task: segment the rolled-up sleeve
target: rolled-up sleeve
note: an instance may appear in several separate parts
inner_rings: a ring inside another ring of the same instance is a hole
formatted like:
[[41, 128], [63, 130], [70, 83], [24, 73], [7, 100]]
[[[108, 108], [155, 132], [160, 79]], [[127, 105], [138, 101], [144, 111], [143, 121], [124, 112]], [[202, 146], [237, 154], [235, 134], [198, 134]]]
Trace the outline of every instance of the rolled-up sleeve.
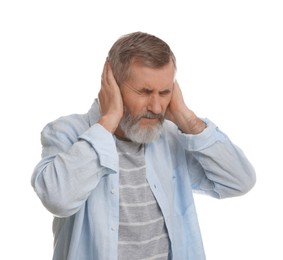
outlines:
[[32, 185], [45, 207], [57, 217], [66, 217], [75, 214], [87, 199], [92, 191], [97, 185], [104, 175], [118, 172], [118, 157], [113, 136], [99, 124], [95, 124], [83, 132], [79, 133], [73, 129], [70, 124], [60, 121], [60, 122], [47, 125], [42, 132], [41, 138], [42, 146], [42, 159], [35, 168], [32, 177]]
[[217, 198], [224, 198], [242, 195], [246, 193], [255, 185], [256, 179], [255, 170], [241, 149], [231, 142], [227, 135], [220, 131], [216, 125], [208, 119], [203, 119], [207, 126], [205, 130], [201, 133], [196, 135], [185, 134], [179, 131], [179, 135], [180, 141], [187, 154], [187, 161], [189, 172], [191, 176], [193, 189], [196, 191], [204, 193]]

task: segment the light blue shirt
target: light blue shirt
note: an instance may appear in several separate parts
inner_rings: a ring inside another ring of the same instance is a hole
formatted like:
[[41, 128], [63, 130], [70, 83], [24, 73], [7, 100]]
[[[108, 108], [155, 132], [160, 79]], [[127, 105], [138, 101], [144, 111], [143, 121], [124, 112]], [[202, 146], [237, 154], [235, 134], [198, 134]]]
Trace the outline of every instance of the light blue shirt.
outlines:
[[[32, 176], [32, 184], [37, 194], [46, 208], [54, 215], [53, 229], [54, 235], [54, 260], [117, 260], [119, 218], [119, 162], [114, 136], [99, 124], [99, 107], [96, 100], [87, 114], [63, 117], [47, 125], [42, 132], [42, 159], [36, 167]], [[193, 196], [193, 191], [201, 192], [217, 198], [224, 198], [242, 195], [250, 190], [255, 183], [255, 171], [241, 150], [232, 143], [227, 136], [223, 133], [210, 121], [206, 119], [207, 128], [201, 133], [196, 135], [184, 134], [171, 121], [165, 121], [161, 138], [145, 146], [145, 153], [147, 180], [163, 214], [171, 244], [171, 258], [175, 260], [204, 260], [205, 256]]]

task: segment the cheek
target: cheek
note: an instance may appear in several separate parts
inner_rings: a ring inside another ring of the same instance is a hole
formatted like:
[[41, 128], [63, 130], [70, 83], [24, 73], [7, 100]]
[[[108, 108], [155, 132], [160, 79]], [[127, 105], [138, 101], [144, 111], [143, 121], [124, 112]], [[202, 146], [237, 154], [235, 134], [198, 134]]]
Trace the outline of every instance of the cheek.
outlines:
[[145, 99], [140, 97], [133, 96], [131, 97], [127, 97], [127, 98], [123, 100], [124, 104], [124, 105], [129, 113], [134, 116], [136, 116], [147, 111], [147, 103]]

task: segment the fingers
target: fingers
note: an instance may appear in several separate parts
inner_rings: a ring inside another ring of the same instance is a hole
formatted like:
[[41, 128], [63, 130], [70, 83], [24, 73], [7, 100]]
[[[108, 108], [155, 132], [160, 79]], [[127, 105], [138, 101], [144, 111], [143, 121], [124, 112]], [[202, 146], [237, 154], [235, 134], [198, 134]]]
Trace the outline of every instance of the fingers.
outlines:
[[104, 64], [103, 70], [101, 78], [101, 81], [102, 85], [108, 86], [111, 85], [116, 85], [118, 86], [114, 76], [109, 62], [107, 58]]
[[182, 92], [177, 80], [175, 80], [174, 85], [173, 93], [172, 98], [172, 102], [176, 101], [177, 103], [182, 102], [183, 102], [183, 97]]
[[101, 87], [98, 95], [100, 106], [100, 111], [103, 118], [102, 123], [105, 127], [107, 124], [107, 129], [111, 130], [111, 132], [116, 128], [120, 120], [123, 115], [123, 102], [119, 86], [117, 84], [115, 79], [110, 65], [108, 60], [106, 60], [103, 69], [101, 77]]
[[174, 83], [174, 91], [181, 91], [179, 84], [177, 80], [175, 80]]
[[101, 83], [103, 86], [106, 82], [107, 84], [107, 77], [108, 63], [110, 63], [106, 60], [104, 64], [104, 65], [101, 77]]

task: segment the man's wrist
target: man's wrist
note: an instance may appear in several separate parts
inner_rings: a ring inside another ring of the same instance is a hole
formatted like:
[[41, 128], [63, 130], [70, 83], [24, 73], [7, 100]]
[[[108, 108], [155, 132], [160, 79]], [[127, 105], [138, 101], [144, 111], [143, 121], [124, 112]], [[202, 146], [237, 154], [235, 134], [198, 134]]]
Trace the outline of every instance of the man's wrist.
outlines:
[[113, 134], [117, 128], [118, 126], [118, 122], [115, 122], [117, 121], [110, 118], [112, 117], [102, 116], [98, 122], [101, 125], [107, 130]]
[[184, 126], [179, 127], [181, 131], [187, 134], [198, 134], [202, 132], [206, 127], [206, 124], [200, 119], [196, 117], [196, 118], [188, 120], [182, 125]]
[[189, 110], [187, 110], [187, 111], [183, 113], [179, 113], [177, 123], [178, 128], [184, 133], [189, 134], [198, 134], [202, 132], [206, 127], [206, 124], [199, 118], [195, 115], [193, 111]]

